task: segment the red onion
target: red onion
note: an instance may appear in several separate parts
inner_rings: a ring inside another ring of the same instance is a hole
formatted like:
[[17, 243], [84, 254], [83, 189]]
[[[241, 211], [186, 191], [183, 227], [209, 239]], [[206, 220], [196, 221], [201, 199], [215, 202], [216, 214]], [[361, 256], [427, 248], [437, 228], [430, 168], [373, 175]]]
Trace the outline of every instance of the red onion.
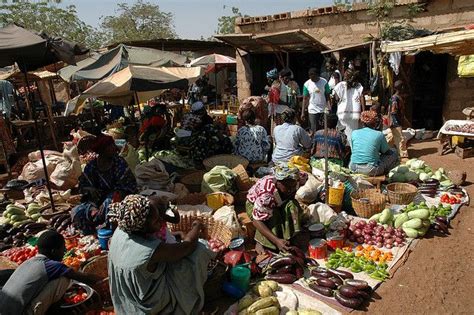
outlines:
[[401, 244], [402, 242], [403, 244], [403, 239], [399, 237], [396, 237], [395, 241]]
[[374, 220], [370, 220], [368, 225], [373, 227], [377, 226], [377, 222]]
[[362, 244], [362, 242], [363, 244], [365, 240], [364, 237], [358, 237], [357, 240], [357, 242]]
[[362, 226], [365, 226], [366, 224], [366, 222], [362, 220], [362, 221], [357, 222]]
[[392, 239], [388, 239], [384, 241], [386, 245], [392, 245], [393, 244], [393, 240]]
[[399, 242], [395, 241], [393, 242], [393, 246], [399, 246]]
[[383, 237], [379, 236], [377, 236], [376, 239], [377, 242], [382, 242], [383, 241]]
[[391, 234], [387, 232], [386, 231], [383, 235], [384, 238], [388, 238], [391, 237]]
[[384, 245], [380, 242], [379, 242], [377, 243], [376, 244], [377, 247], [381, 247]]
[[355, 236], [357, 236], [357, 237], [362, 235], [362, 231], [359, 229], [355, 229], [357, 230], [353, 231]]
[[394, 233], [394, 228], [390, 226], [386, 228], [386, 231], [389, 233]]
[[392, 247], [392, 245], [390, 244], [388, 244], [384, 246], [388, 249], [391, 249]]

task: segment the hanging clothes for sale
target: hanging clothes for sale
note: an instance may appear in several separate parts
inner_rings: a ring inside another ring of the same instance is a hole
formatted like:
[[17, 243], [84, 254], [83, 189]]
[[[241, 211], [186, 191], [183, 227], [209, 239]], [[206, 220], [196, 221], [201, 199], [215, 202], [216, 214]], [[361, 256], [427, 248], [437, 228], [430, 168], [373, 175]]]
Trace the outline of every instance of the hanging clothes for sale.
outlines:
[[13, 94], [14, 92], [14, 88], [12, 83], [6, 80], [0, 80], [0, 111], [5, 117], [10, 118], [12, 108], [14, 104], [14, 98]]

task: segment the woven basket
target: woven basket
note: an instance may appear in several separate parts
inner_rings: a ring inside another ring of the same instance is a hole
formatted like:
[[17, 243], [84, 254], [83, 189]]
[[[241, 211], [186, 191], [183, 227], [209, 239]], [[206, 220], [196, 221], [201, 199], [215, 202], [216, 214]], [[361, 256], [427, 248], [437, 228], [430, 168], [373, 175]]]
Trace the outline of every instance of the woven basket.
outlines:
[[352, 205], [356, 214], [360, 217], [365, 218], [369, 218], [375, 214], [379, 213], [385, 208], [386, 202], [386, 196], [378, 191], [377, 189], [367, 189], [355, 191], [351, 193]]
[[231, 169], [232, 169], [241, 164], [245, 170], [250, 162], [246, 159], [240, 156], [228, 154], [220, 154], [222, 155], [217, 155], [207, 158], [203, 161], [203, 164], [206, 170], [209, 171], [216, 166], [225, 166]]
[[248, 174], [246, 170], [243, 166], [244, 165], [239, 164], [239, 165], [233, 168], [232, 171], [237, 175], [236, 180], [237, 188], [241, 191], [248, 191], [252, 185]]
[[198, 192], [194, 193], [191, 193], [182, 198], [178, 199], [176, 202], [177, 205], [195, 205], [206, 204], [206, 193]]
[[247, 200], [248, 191], [258, 180], [258, 178], [252, 177], [249, 179], [250, 186], [248, 190], [242, 191], [237, 192], [234, 196], [235, 200], [235, 205], [245, 205]]
[[207, 240], [215, 239], [221, 241], [225, 247], [228, 247], [231, 241], [232, 237], [232, 231], [223, 222], [215, 220], [211, 217], [203, 216], [188, 215], [184, 215], [180, 217], [180, 222], [177, 224], [169, 224], [169, 227], [172, 232], [183, 231], [181, 232], [188, 233], [192, 228], [192, 223], [197, 219], [201, 220], [203, 224], [203, 229], [201, 233], [200, 237]]
[[191, 192], [201, 192], [201, 186], [203, 177], [205, 173], [202, 171], [196, 171], [182, 177], [180, 181], [181, 183], [185, 185], [187, 189]]
[[100, 255], [92, 258], [84, 263], [80, 270], [84, 272], [84, 273], [88, 273], [96, 275], [102, 278], [107, 278], [108, 276], [108, 268], [107, 255]]
[[387, 186], [388, 197], [391, 204], [404, 205], [411, 203], [414, 199], [418, 192], [417, 188], [413, 185], [406, 183], [392, 183]]

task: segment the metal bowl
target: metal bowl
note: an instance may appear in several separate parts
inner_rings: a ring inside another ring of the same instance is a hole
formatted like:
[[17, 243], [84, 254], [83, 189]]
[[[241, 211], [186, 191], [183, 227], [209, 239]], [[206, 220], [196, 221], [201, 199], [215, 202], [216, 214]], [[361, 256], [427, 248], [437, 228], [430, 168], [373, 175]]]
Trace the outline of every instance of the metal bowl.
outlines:
[[70, 309], [78, 306], [84, 303], [92, 298], [94, 291], [91, 287], [83, 283], [75, 281], [73, 281], [71, 286], [68, 290], [74, 286], [79, 286], [83, 288], [86, 292], [87, 294], [87, 298], [84, 300], [78, 303], [74, 304], [62, 304], [61, 303], [60, 308], [65, 309]]

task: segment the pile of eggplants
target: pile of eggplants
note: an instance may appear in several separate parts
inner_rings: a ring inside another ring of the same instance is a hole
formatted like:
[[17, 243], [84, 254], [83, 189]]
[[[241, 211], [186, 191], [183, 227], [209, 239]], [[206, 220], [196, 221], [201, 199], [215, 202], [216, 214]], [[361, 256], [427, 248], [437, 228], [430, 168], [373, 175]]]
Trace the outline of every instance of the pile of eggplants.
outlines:
[[436, 215], [435, 220], [432, 224], [432, 228], [442, 234], [447, 235], [449, 234], [448, 226], [449, 228], [449, 223], [446, 217], [442, 216], [437, 216]]
[[311, 274], [314, 279], [307, 280], [309, 287], [314, 291], [324, 296], [333, 297], [343, 306], [354, 309], [358, 308], [366, 301], [370, 300], [372, 289], [366, 281], [354, 279], [352, 273], [335, 269], [328, 269], [321, 267], [317, 267], [311, 270]]
[[272, 261], [264, 270], [266, 280], [272, 280], [282, 284], [290, 284], [294, 282], [304, 276], [304, 270], [306, 258], [304, 253], [299, 249], [295, 247], [291, 249], [289, 253], [285, 253], [281, 256]]

